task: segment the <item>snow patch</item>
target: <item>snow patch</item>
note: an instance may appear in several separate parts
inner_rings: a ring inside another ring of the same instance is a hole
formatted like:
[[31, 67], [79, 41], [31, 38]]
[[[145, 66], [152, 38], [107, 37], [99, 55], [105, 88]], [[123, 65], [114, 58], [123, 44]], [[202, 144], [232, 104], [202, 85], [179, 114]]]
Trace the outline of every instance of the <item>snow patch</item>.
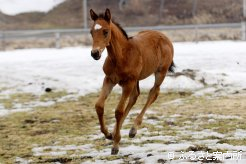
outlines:
[[237, 139], [246, 139], [246, 130], [241, 129], [237, 129], [235, 133], [234, 132], [234, 137]]
[[82, 145], [78, 146], [74, 145], [56, 146], [51, 146], [37, 147], [33, 148], [32, 151], [35, 157], [36, 156], [44, 156], [48, 155], [49, 156], [56, 156], [63, 155], [67, 154], [67, 151], [72, 150], [79, 150], [88, 151], [88, 149], [90, 149], [94, 146], [91, 144], [85, 144], [87, 145]]
[[[75, 95], [70, 98], [76, 100], [76, 97], [89, 93], [99, 91], [102, 85], [104, 74], [102, 68], [105, 59], [107, 55], [106, 51], [103, 52], [101, 60], [97, 61], [93, 60], [90, 55], [91, 48], [87, 47], [77, 47], [73, 48], [53, 49], [29, 49], [0, 52], [0, 73], [1, 88], [6, 88], [0, 91], [0, 97], [4, 97], [14, 93], [31, 93], [37, 95], [43, 95], [45, 88], [50, 88], [54, 91], [66, 91]], [[245, 42], [221, 41], [212, 42], [187, 43], [174, 43], [175, 54], [174, 61], [177, 66], [176, 70], [177, 74], [170, 74], [166, 77], [164, 82], [161, 86], [161, 90], [184, 91], [194, 92], [194, 95], [200, 95], [208, 93], [214, 94], [231, 93], [239, 91], [243, 92], [246, 87], [246, 59], [245, 55], [246, 49]], [[154, 77], [152, 76], [144, 80], [140, 81], [140, 85], [141, 89], [150, 89], [153, 85], [154, 81]], [[0, 103], [0, 115], [6, 112]], [[178, 100], [169, 103], [183, 103]]]
[[228, 115], [224, 115], [210, 114], [205, 114], [207, 115], [203, 114], [201, 114], [196, 117], [200, 118], [204, 118], [219, 119], [241, 119], [243, 118], [239, 116], [235, 116], [231, 115], [232, 116]]
[[[213, 137], [211, 136], [221, 138], [225, 137], [225, 135], [217, 132], [215, 132], [209, 129], [206, 129], [202, 131], [189, 131], [187, 130], [185, 131], [187, 135], [191, 135], [192, 137], [193, 138], [198, 139], [202, 139], [208, 137]], [[180, 132], [180, 133], [184, 133], [182, 132], [184, 131]]]

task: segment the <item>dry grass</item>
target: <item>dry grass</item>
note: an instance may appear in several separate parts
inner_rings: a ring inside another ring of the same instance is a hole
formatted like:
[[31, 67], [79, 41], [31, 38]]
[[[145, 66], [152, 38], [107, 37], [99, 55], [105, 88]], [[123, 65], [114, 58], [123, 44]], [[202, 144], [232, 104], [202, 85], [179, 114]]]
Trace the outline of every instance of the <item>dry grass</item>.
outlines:
[[[41, 162], [42, 163], [63, 162], [78, 163], [93, 158], [89, 156], [81, 158], [80, 156], [71, 157], [72, 153], [82, 154], [85, 152], [72, 150], [67, 152], [67, 154], [62, 156], [33, 156], [32, 147], [37, 147], [51, 145], [78, 145], [93, 144], [97, 150], [103, 150], [108, 143], [103, 139], [90, 140], [90, 135], [98, 135], [100, 132], [98, 125], [97, 117], [94, 108], [94, 103], [99, 93], [93, 93], [80, 97], [78, 101], [73, 101], [60, 103], [47, 107], [39, 107], [30, 112], [17, 113], [4, 117], [0, 117], [0, 163], [13, 163], [16, 157], [19, 157], [31, 160], [35, 163]], [[178, 134], [177, 128], [181, 128], [185, 125], [187, 121], [192, 121], [195, 125], [197, 121], [204, 123], [196, 130], [212, 129], [222, 133], [228, 133], [238, 128], [246, 130], [246, 126], [243, 122], [246, 118], [246, 103], [245, 101], [246, 95], [232, 95], [224, 97], [219, 97], [213, 98], [205, 96], [201, 97], [194, 97], [189, 93], [171, 92], [173, 93], [161, 93], [157, 101], [153, 105], [150, 110], [158, 112], [156, 114], [146, 113], [147, 120], [156, 120], [159, 126], [164, 127], [161, 129], [144, 122], [142, 128], [146, 127], [152, 136], [159, 135], [169, 135], [174, 136], [179, 135], [182, 142], [187, 141], [192, 141], [192, 137]], [[114, 123], [114, 110], [119, 98], [119, 94], [113, 93], [107, 101], [105, 116], [108, 124]], [[196, 118], [201, 114], [212, 114], [241, 116], [242, 120], [233, 119], [217, 120], [213, 123], [208, 123], [208, 118]], [[221, 139], [219, 143], [227, 143], [235, 145], [246, 145], [246, 140], [234, 140]], [[147, 92], [143, 92], [133, 110], [141, 108], [146, 100]], [[108, 156], [103, 159], [110, 161], [121, 158], [128, 161], [127, 157], [115, 156]], [[175, 114], [182, 115], [174, 122], [165, 120]], [[163, 104], [179, 98], [183, 99], [182, 104], [171, 103]], [[137, 145], [142, 145], [151, 142], [143, 141]], [[122, 145], [128, 145], [131, 141], [127, 140]], [[134, 119], [137, 114], [132, 114], [129, 118]], [[123, 128], [129, 129], [130, 125], [125, 124]], [[141, 134], [136, 137], [141, 139]], [[46, 151], [49, 152], [48, 148]]]
[[0, 103], [3, 104], [3, 105], [5, 109], [9, 109], [13, 108], [14, 104], [18, 103], [22, 104], [27, 103], [31, 101], [32, 101], [38, 97], [30, 93], [17, 93], [15, 94], [11, 94], [7, 97], [3, 98], [0, 98]]

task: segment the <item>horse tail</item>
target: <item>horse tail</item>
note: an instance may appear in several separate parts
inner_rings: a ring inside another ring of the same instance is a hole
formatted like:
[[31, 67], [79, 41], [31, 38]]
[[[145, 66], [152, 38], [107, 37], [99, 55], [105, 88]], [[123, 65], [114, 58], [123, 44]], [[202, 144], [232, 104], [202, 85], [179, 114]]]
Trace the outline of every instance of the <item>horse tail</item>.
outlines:
[[[175, 71], [176, 64], [175, 66], [173, 59], [171, 64], [172, 65], [170, 65], [168, 70], [169, 72], [174, 73]], [[174, 55], [174, 49], [172, 43], [171, 44], [171, 48], [172, 58]]]
[[176, 67], [173, 61], [172, 62], [168, 70], [169, 72], [174, 73], [175, 71], [175, 67]]
[[175, 67], [176, 67], [173, 60], [174, 52], [174, 48], [172, 42], [168, 39], [170, 38], [166, 37], [163, 33], [163, 37], [164, 41], [166, 41], [168, 45], [168, 47], [170, 51], [169, 52], [171, 53], [170, 56], [172, 58], [172, 62], [168, 69], [169, 72], [174, 73], [175, 71]]

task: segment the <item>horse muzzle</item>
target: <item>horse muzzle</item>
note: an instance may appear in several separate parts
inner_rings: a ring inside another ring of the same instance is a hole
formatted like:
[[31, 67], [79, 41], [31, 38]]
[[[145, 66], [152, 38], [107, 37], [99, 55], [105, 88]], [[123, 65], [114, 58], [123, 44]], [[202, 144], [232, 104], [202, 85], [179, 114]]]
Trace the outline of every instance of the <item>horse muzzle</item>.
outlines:
[[101, 52], [100, 54], [99, 50], [96, 49], [91, 51], [91, 55], [95, 60], [99, 60], [101, 57]]

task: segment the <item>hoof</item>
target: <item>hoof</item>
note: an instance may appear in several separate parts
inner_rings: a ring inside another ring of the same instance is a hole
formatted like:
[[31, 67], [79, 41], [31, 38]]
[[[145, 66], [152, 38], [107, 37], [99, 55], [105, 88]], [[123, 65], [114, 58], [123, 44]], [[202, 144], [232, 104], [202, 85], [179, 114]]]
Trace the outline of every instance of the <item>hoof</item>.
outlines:
[[114, 146], [111, 150], [111, 155], [117, 155], [119, 151], [119, 148], [114, 148]]
[[112, 133], [108, 133], [110, 134], [107, 136], [106, 135], [106, 139], [113, 140], [113, 136]]
[[133, 127], [132, 127], [129, 133], [129, 137], [132, 138], [134, 138], [137, 132], [137, 129]]

